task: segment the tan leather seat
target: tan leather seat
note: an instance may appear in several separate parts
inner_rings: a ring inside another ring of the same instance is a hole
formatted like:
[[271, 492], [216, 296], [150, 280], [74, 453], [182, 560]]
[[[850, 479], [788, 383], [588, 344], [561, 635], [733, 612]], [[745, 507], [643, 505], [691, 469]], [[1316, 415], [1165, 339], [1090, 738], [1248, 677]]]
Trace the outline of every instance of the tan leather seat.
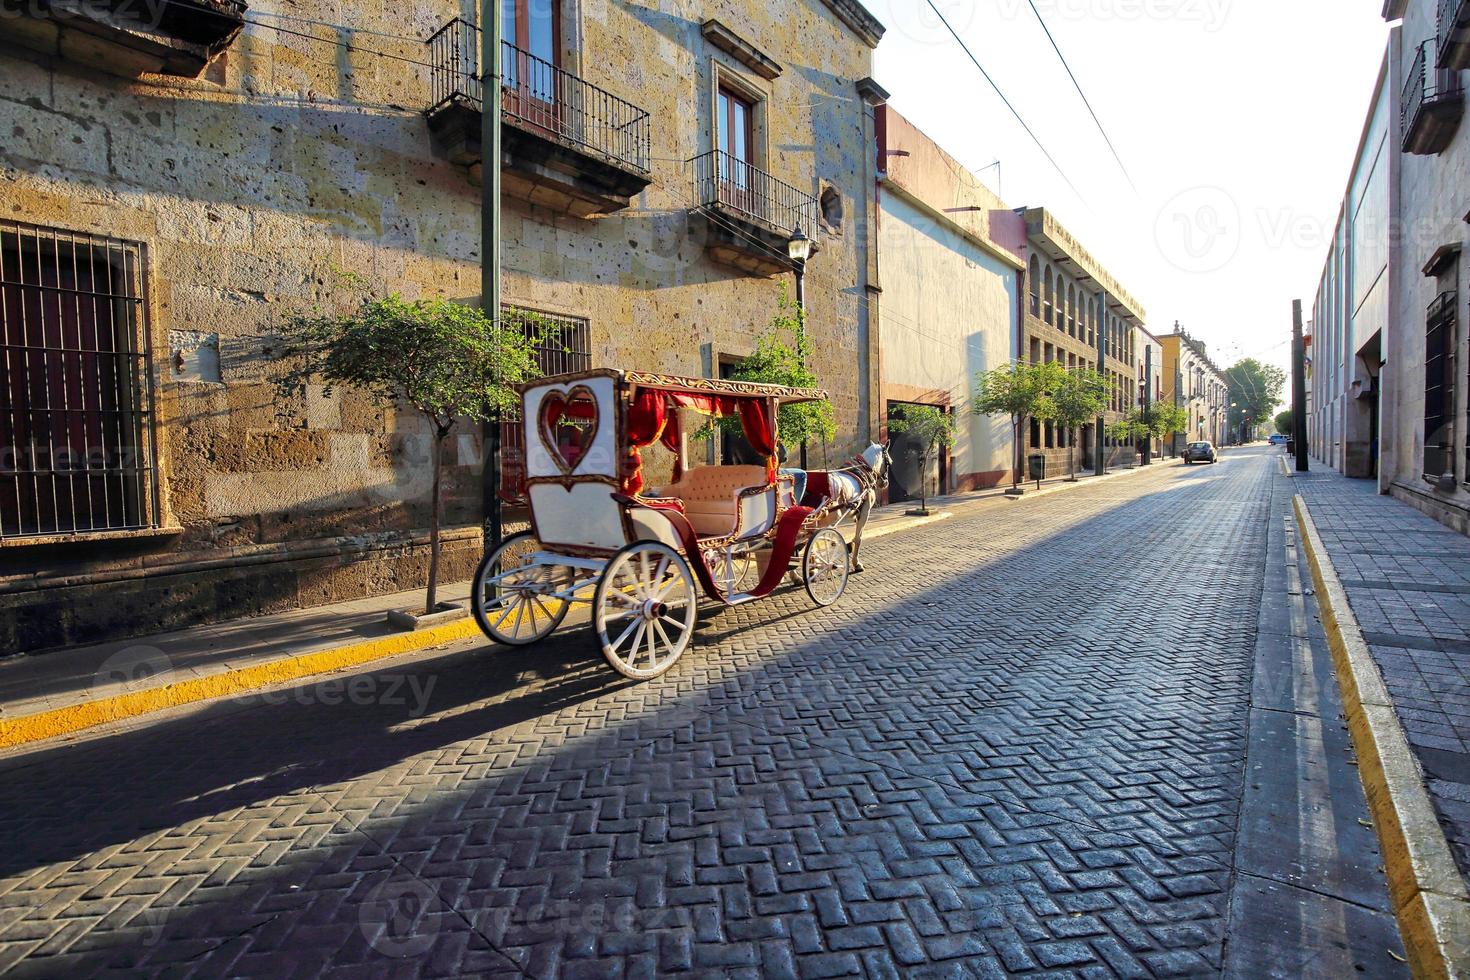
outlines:
[[698, 535], [705, 536], [723, 536], [735, 533], [739, 516], [737, 494], [746, 489], [766, 486], [767, 470], [761, 466], [738, 465], [698, 467], [687, 472], [677, 483], [661, 488], [661, 495], [680, 498], [683, 502], [686, 515]]

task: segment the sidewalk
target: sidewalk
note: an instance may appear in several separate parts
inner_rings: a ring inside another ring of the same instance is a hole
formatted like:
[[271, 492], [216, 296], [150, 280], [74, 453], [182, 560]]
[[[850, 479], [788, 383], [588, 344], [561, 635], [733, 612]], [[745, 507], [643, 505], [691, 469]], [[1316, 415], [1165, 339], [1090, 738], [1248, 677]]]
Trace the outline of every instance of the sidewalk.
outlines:
[[1348, 479], [1314, 460], [1309, 473], [1293, 475], [1294, 488], [1303, 498], [1373, 659], [1378, 667], [1462, 876], [1470, 870], [1470, 540], [1391, 497], [1378, 495], [1374, 481]]
[[[239, 694], [311, 676], [349, 669], [387, 657], [482, 637], [470, 618], [418, 633], [397, 632], [384, 622], [388, 609], [410, 608], [424, 600], [422, 589], [165, 633], [0, 660], [0, 754], [31, 743], [179, 706]], [[1002, 488], [930, 499], [928, 517], [906, 516], [916, 501], [875, 508], [865, 533], [865, 542], [949, 518], [956, 509], [1005, 497]], [[1061, 480], [1045, 481], [1040, 492], [1031, 484], [1024, 499], [1088, 484], [1098, 478], [1086, 477], [1074, 485]], [[469, 582], [441, 585], [441, 600], [453, 602], [468, 600]], [[1116, 478], [1137, 470], [1117, 469], [1101, 479]], [[577, 625], [575, 611], [568, 624]]]

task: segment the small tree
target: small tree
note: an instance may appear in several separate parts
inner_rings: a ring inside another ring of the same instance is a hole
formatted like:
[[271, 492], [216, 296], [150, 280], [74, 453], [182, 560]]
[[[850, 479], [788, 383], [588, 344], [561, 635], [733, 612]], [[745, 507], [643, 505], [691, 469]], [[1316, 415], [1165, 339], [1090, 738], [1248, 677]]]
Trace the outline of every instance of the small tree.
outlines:
[[1293, 413], [1291, 409], [1286, 409], [1275, 416], [1274, 421], [1275, 427], [1278, 433], [1290, 436], [1293, 434]]
[[1053, 409], [1051, 394], [1060, 384], [1065, 371], [1056, 362], [1034, 363], [1017, 362], [979, 374], [977, 378], [977, 387], [972, 399], [972, 411], [978, 415], [996, 415], [1009, 416], [1013, 429], [1015, 464], [1013, 475], [1013, 490], [1020, 481], [1023, 429], [1033, 419], [1045, 421], [1051, 417]]
[[889, 419], [888, 428], [891, 433], [908, 434], [920, 447], [920, 512], [927, 513], [927, 487], [928, 465], [940, 452], [954, 446], [956, 425], [953, 416], [942, 409], [925, 405], [905, 405], [899, 414]]
[[[730, 375], [732, 379], [801, 388], [820, 388], [820, 378], [805, 365], [809, 351], [805, 328], [805, 315], [795, 306], [782, 283], [778, 300], [778, 307], [767, 333], [757, 339], [754, 351], [734, 365]], [[828, 400], [784, 405], [779, 408], [778, 431], [783, 444], [790, 446], [814, 439], [831, 440], [836, 434], [835, 411]], [[740, 419], [721, 419], [720, 427], [729, 433], [740, 434]], [[704, 436], [713, 435], [713, 429], [708, 427], [697, 434]]]
[[1187, 423], [1187, 414], [1185, 410], [1167, 403], [1153, 402], [1146, 410], [1140, 407], [1130, 410], [1126, 417], [1135, 439], [1147, 437], [1150, 441], [1150, 453], [1152, 440], [1162, 440], [1165, 435], [1178, 430]]
[[[1052, 407], [1051, 419], [1066, 430], [1075, 429], [1095, 419], [1105, 410], [1108, 384], [1106, 378], [1095, 370], [1083, 368], [1065, 372], [1051, 395]], [[1075, 446], [1069, 438], [1069, 480], [1076, 481], [1075, 456]]]
[[310, 379], [319, 378], [329, 387], [340, 384], [362, 389], [383, 405], [407, 404], [427, 419], [432, 431], [432, 482], [430, 512], [430, 554], [425, 615], [436, 612], [440, 545], [442, 459], [445, 442], [457, 418], [485, 421], [496, 410], [517, 408], [518, 396], [513, 386], [536, 376], [532, 331], [492, 322], [480, 309], [440, 299], [409, 302], [392, 294], [385, 299], [366, 301], [357, 312], [339, 316], [301, 315], [290, 317], [284, 327], [288, 354], [299, 356], [299, 365], [285, 373], [279, 381], [286, 391], [300, 390]]
[[1142, 410], [1136, 408], [1129, 411], [1124, 417], [1109, 423], [1106, 430], [1109, 436], [1124, 445], [1132, 445], [1136, 456], [1139, 450], [1138, 442], [1148, 434], [1148, 430], [1142, 418]]

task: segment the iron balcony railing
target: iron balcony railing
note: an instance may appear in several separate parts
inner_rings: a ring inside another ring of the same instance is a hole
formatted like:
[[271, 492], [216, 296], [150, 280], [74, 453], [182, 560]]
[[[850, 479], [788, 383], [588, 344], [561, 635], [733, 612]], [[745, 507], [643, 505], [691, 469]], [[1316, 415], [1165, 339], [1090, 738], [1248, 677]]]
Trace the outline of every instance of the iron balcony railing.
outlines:
[[719, 206], [744, 218], [764, 224], [774, 231], [786, 236], [799, 227], [805, 234], [816, 237], [818, 204], [814, 197], [742, 160], [724, 151], [713, 150], [692, 159], [695, 203], [700, 207]]
[[[503, 40], [502, 116], [524, 129], [544, 134], [645, 174], [650, 170], [651, 124], [650, 113], [545, 60]], [[483, 87], [479, 67], [480, 29], [475, 25], [456, 17], [428, 39], [431, 95], [430, 114], [451, 103], [466, 102], [483, 109]]]
[[1440, 0], [1437, 21], [1438, 36], [1440, 41], [1437, 63], [1442, 67], [1448, 63], [1450, 50], [1454, 45], [1466, 43], [1470, 39], [1465, 36], [1470, 33], [1470, 4], [1463, 0]]
[[1463, 94], [1458, 72], [1438, 69], [1436, 54], [1439, 39], [1430, 39], [1419, 46], [1407, 78], [1401, 101], [1401, 121], [1406, 132], [1412, 127], [1420, 111], [1428, 105]]

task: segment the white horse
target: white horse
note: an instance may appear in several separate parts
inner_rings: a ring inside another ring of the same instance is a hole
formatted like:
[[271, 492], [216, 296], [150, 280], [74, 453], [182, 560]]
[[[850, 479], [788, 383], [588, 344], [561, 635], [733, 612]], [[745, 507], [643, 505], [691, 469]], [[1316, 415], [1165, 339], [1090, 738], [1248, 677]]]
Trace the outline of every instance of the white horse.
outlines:
[[864, 530], [879, 491], [887, 488], [892, 461], [886, 444], [873, 443], [846, 468], [826, 472], [830, 499], [846, 512], [855, 514], [855, 529], [850, 551], [851, 572], [858, 573], [865, 570], [858, 557]]

